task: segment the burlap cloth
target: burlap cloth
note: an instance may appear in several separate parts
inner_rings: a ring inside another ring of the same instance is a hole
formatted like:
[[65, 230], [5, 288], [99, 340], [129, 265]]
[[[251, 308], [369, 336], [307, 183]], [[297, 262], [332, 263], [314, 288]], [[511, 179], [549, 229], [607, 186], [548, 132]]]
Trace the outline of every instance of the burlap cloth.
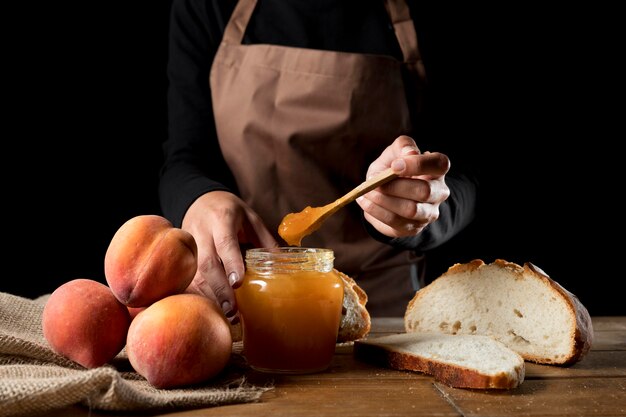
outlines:
[[110, 364], [93, 369], [87, 369], [52, 351], [44, 337], [41, 326], [41, 318], [47, 295], [34, 300], [0, 292], [0, 416], [32, 416], [43, 412], [78, 404], [97, 410], [147, 412], [151, 411], [176, 410], [258, 401], [262, 393], [272, 388], [271, 386], [253, 386], [245, 380], [245, 363], [235, 348], [231, 362], [220, 376], [208, 383], [182, 389], [157, 390], [131, 368], [124, 350]]

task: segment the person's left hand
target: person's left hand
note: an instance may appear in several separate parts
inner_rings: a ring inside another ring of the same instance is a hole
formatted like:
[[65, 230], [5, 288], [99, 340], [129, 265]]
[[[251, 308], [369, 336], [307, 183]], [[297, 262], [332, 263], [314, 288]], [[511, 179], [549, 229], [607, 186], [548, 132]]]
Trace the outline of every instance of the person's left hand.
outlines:
[[365, 219], [378, 231], [384, 235], [391, 237], [402, 237], [418, 235], [429, 224], [437, 220], [439, 216], [439, 205], [449, 197], [450, 191], [445, 182], [445, 176], [450, 167], [450, 161], [446, 155], [436, 152], [426, 152], [422, 154], [413, 139], [407, 136], [400, 136], [390, 145], [383, 152], [369, 167], [367, 174], [367, 178], [390, 167], [400, 176], [395, 179], [358, 198], [357, 202], [364, 212]]

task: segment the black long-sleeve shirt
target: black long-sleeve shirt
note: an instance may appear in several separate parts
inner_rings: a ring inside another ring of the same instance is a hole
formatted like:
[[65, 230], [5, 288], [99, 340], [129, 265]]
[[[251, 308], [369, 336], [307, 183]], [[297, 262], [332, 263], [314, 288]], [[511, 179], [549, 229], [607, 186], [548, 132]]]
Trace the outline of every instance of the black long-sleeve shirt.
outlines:
[[[163, 212], [176, 226], [180, 226], [185, 213], [194, 200], [204, 193], [216, 190], [229, 190], [237, 193], [235, 181], [220, 151], [212, 110], [209, 75], [213, 58], [221, 41], [224, 30], [237, 0], [174, 0], [171, 8], [169, 58], [167, 72], [169, 81], [168, 100], [169, 137], [163, 145], [165, 161], [161, 170], [159, 194]], [[259, 0], [243, 39], [243, 44], [269, 44], [356, 53], [388, 55], [402, 60], [402, 53], [382, 1], [340, 0]], [[388, 238], [369, 228], [376, 239], [409, 249], [423, 251], [438, 246], [456, 234], [473, 219], [476, 202], [476, 184], [472, 177], [456, 169], [454, 143], [445, 143], [439, 140], [424, 147], [418, 125], [413, 135], [420, 149], [444, 152], [451, 157], [453, 170], [446, 176], [446, 181], [451, 190], [451, 196], [440, 208], [440, 218], [417, 237], [394, 239]], [[408, 2], [419, 35], [420, 21], [417, 2]]]

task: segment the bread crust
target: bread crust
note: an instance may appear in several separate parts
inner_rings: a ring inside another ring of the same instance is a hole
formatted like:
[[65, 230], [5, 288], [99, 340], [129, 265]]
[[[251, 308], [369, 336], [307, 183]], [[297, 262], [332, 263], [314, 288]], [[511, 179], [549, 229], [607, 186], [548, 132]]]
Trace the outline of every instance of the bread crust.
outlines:
[[426, 358], [419, 355], [396, 351], [389, 347], [385, 348], [374, 344], [369, 344], [365, 341], [355, 341], [354, 352], [356, 358], [363, 361], [394, 369], [420, 372], [432, 376], [438, 381], [455, 388], [488, 389], [510, 389], [518, 387], [523, 381], [525, 376], [525, 368], [522, 359], [520, 365], [515, 367], [515, 375], [513, 376], [503, 371], [494, 375], [487, 375], [476, 369], [447, 363], [430, 358]]
[[344, 296], [341, 321], [337, 341], [339, 343], [351, 342], [362, 338], [369, 334], [371, 327], [371, 317], [365, 306], [368, 300], [367, 295], [363, 289], [359, 287], [355, 280], [343, 273], [335, 269], [336, 273], [340, 276], [344, 284]]
[[575, 317], [576, 323], [574, 335], [572, 335], [574, 348], [571, 354], [561, 365], [568, 366], [577, 362], [585, 356], [589, 351], [593, 343], [593, 327], [590, 315], [587, 310], [577, 297], [551, 278], [540, 268], [529, 262], [524, 263], [524, 273], [532, 274], [545, 281], [558, 293], [566, 300], [571, 314]]

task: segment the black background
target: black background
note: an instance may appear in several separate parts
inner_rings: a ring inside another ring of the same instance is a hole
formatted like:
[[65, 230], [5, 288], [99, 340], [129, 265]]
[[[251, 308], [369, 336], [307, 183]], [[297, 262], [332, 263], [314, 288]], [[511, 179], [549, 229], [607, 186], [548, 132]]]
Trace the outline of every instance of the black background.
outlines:
[[[593, 315], [626, 314], [618, 289], [625, 274], [620, 272], [623, 222], [612, 181], [617, 175], [617, 151], [608, 144], [619, 135], [607, 127], [612, 117], [610, 67], [600, 47], [610, 40], [587, 10], [549, 10], [517, 9], [512, 5], [480, 10], [466, 6], [433, 9], [424, 29], [424, 46], [432, 89], [431, 134], [455, 138], [469, 146], [468, 154], [478, 166], [483, 195], [477, 220], [463, 233], [432, 253], [428, 277], [436, 277], [454, 263], [480, 258], [488, 262], [500, 258], [519, 263], [531, 261], [580, 298]], [[104, 281], [103, 261], [108, 243], [120, 224], [138, 214], [160, 213], [157, 195], [158, 170], [161, 162], [161, 144], [167, 135], [166, 98], [167, 25], [171, 0], [138, 0], [121, 2], [28, 3], [3, 13], [12, 28], [3, 41], [5, 124], [2, 157], [4, 224], [3, 267], [0, 291], [31, 297], [50, 292], [67, 280], [82, 277]]]

